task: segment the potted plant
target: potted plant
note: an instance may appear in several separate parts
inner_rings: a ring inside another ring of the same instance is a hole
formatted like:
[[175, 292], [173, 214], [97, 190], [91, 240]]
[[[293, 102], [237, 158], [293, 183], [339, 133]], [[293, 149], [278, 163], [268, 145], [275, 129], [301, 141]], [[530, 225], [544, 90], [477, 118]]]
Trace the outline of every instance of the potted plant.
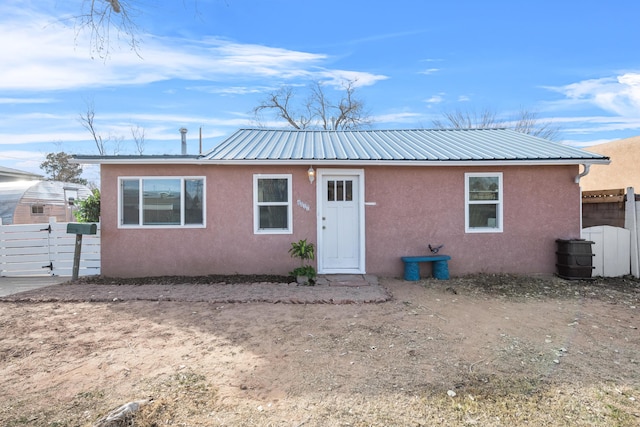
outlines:
[[289, 273], [290, 275], [294, 276], [299, 284], [310, 285], [315, 285], [316, 272], [315, 268], [306, 262], [314, 259], [315, 249], [313, 243], [308, 243], [306, 239], [304, 239], [297, 242], [292, 242], [291, 247], [288, 252], [292, 257], [300, 259], [301, 265]]

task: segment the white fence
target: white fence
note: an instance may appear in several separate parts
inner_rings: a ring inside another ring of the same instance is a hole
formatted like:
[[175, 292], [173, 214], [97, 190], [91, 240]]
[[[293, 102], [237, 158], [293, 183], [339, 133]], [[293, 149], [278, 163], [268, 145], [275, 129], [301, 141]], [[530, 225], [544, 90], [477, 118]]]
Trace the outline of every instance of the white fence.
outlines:
[[629, 187], [627, 190], [627, 199], [625, 209], [625, 229], [629, 230], [631, 234], [630, 249], [630, 262], [631, 274], [640, 279], [640, 201], [636, 201], [633, 187]]
[[604, 225], [606, 226], [599, 226], [589, 227], [582, 230], [582, 238], [595, 243], [592, 245], [593, 259], [593, 276], [612, 277], [617, 277], [630, 274], [630, 238], [631, 234], [629, 230], [623, 228]]
[[598, 226], [582, 229], [582, 238], [593, 241], [594, 267], [593, 276], [616, 277], [630, 274], [640, 279], [640, 201], [636, 201], [633, 187], [627, 188], [625, 211], [625, 228], [606, 226]]
[[[31, 276], [72, 276], [73, 264], [75, 250], [76, 234], [67, 234], [67, 223], [59, 223], [52, 217], [48, 223], [40, 224], [10, 225], [2, 225], [0, 220], [0, 276], [8, 277]], [[100, 228], [98, 223], [98, 233], [94, 235], [82, 235], [81, 258], [79, 266], [79, 276], [95, 275], [100, 274]]]

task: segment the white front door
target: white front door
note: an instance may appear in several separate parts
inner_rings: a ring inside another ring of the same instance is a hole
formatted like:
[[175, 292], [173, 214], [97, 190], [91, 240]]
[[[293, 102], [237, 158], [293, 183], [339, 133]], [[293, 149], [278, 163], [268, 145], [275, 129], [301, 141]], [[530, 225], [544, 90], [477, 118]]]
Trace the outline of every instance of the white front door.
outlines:
[[364, 274], [364, 177], [364, 172], [360, 170], [337, 170], [327, 169], [318, 171], [318, 182], [319, 186], [317, 190], [318, 204], [318, 273], [329, 274], [343, 273], [356, 274]]

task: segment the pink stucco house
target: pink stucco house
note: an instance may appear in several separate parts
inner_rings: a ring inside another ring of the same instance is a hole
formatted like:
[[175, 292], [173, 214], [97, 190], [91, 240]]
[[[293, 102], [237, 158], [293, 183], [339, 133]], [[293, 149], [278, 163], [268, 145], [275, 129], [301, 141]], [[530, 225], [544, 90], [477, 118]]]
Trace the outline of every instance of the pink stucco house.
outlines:
[[376, 130], [342, 131], [241, 129], [206, 154], [169, 156], [76, 156], [76, 162], [101, 164], [101, 203], [102, 274], [114, 277], [227, 274], [286, 274], [297, 265], [287, 252], [292, 242], [305, 238], [317, 245], [316, 263], [319, 274], [354, 273], [398, 277], [403, 274], [402, 256], [428, 255], [427, 245], [445, 245], [441, 252], [451, 256], [449, 267], [452, 277], [473, 273], [499, 273], [552, 274], [556, 267], [555, 240], [580, 238], [581, 225], [581, 198], [579, 181], [592, 164], [608, 164], [607, 157], [505, 129], [437, 130]]

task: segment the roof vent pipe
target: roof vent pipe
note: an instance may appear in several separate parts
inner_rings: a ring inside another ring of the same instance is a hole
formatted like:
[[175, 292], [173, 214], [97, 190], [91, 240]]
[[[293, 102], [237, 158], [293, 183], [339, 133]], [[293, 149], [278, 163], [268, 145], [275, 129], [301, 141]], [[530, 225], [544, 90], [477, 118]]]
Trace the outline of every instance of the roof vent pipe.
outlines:
[[575, 183], [578, 184], [579, 184], [581, 178], [585, 176], [589, 173], [590, 168], [590, 164], [583, 164], [583, 172], [579, 174], [575, 177]]
[[186, 155], [187, 153], [187, 144], [186, 139], [187, 129], [183, 127], [179, 129], [179, 130], [181, 134], [181, 153], [182, 155]]

